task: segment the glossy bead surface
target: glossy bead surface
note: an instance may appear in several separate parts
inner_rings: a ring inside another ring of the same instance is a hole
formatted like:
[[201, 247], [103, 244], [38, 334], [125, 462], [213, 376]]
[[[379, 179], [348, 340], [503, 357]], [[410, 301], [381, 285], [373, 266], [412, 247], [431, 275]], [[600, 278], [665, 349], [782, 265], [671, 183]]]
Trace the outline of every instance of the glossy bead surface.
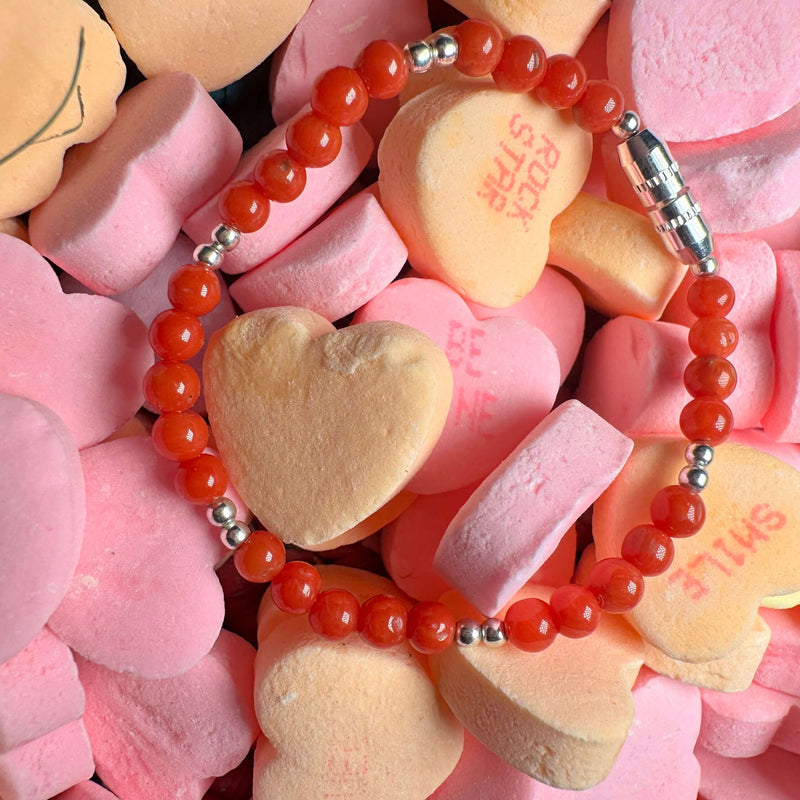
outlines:
[[223, 224], [218, 224], [212, 232], [212, 239], [215, 244], [220, 246], [224, 251], [229, 252], [236, 248], [241, 238], [241, 232], [231, 226]]
[[281, 203], [291, 202], [299, 197], [305, 188], [307, 180], [306, 168], [293, 159], [285, 149], [271, 151], [263, 156], [257, 163], [254, 169], [254, 179], [260, 190], [271, 200]]
[[338, 589], [330, 589], [320, 593], [317, 598], [309, 613], [309, 622], [315, 633], [329, 640], [340, 640], [345, 638], [357, 628], [359, 613], [359, 604], [355, 596], [346, 590]]
[[274, 603], [280, 610], [297, 615], [306, 613], [310, 610], [317, 598], [321, 585], [321, 578], [316, 568], [306, 562], [298, 561], [292, 561], [286, 563], [278, 575], [271, 581], [271, 596]]
[[680, 470], [678, 481], [681, 486], [688, 489], [693, 492], [698, 493], [703, 491], [708, 486], [709, 478], [708, 472], [704, 467], [694, 466], [686, 466]]
[[503, 53], [504, 45], [502, 33], [497, 26], [488, 21], [473, 19], [468, 19], [458, 25], [452, 33], [458, 45], [459, 51], [454, 67], [461, 73], [471, 77], [479, 77], [491, 74], [497, 66]]
[[538, 99], [556, 110], [561, 110], [570, 108], [576, 104], [583, 94], [585, 89], [587, 80], [586, 71], [581, 62], [569, 55], [557, 54], [548, 58], [546, 71], [542, 80], [536, 88], [535, 93]]
[[690, 310], [698, 317], [725, 317], [733, 307], [735, 300], [735, 295], [733, 287], [725, 278], [717, 275], [712, 275], [694, 281], [690, 286], [687, 293], [687, 304]]
[[481, 638], [484, 645], [491, 647], [500, 647], [507, 643], [507, 637], [503, 620], [494, 617], [484, 620], [481, 626]]
[[644, 576], [653, 576], [661, 574], [668, 569], [674, 559], [674, 546], [668, 534], [653, 525], [640, 525], [631, 529], [626, 535], [621, 548], [621, 557], [639, 569]]
[[345, 126], [353, 125], [363, 117], [368, 107], [369, 97], [366, 86], [357, 72], [349, 67], [337, 66], [324, 73], [315, 83], [310, 98], [311, 108], [321, 118], [332, 125]]
[[513, 603], [507, 610], [504, 620], [506, 634], [510, 643], [520, 649], [527, 652], [538, 652], [547, 648], [555, 639], [558, 633], [558, 621], [548, 603], [536, 598], [527, 598]]
[[723, 401], [708, 397], [699, 397], [686, 404], [681, 413], [679, 421], [681, 430], [687, 439], [707, 441], [712, 447], [721, 443], [727, 439], [732, 429], [733, 423], [733, 416], [731, 410]]
[[168, 298], [174, 308], [199, 317], [207, 314], [215, 308], [219, 301], [221, 294], [220, 282], [216, 273], [207, 266], [200, 264], [189, 264], [178, 268], [170, 277], [168, 287]]
[[685, 369], [683, 377], [685, 388], [692, 397], [711, 397], [723, 400], [733, 392], [737, 384], [737, 374], [735, 368], [731, 362], [719, 356], [698, 356], [689, 363]]
[[421, 602], [414, 605], [408, 613], [407, 622], [407, 637], [411, 645], [418, 651], [424, 654], [431, 654], [441, 652], [453, 643], [456, 621], [454, 614], [444, 604], [437, 602]]
[[229, 497], [222, 497], [209, 504], [206, 514], [208, 521], [213, 525], [217, 527], [223, 527], [229, 523], [235, 521], [236, 513], [237, 510], [234, 502]]
[[587, 80], [583, 95], [573, 107], [572, 112], [574, 121], [583, 129], [593, 134], [605, 132], [613, 128], [621, 119], [624, 113], [624, 98], [620, 89], [614, 84], [609, 81], [601, 80]]
[[162, 413], [167, 412], [179, 412], [189, 410], [198, 399], [201, 389], [200, 379], [196, 371], [190, 365], [180, 362], [159, 361], [155, 363], [144, 376], [143, 383], [144, 396], [148, 403]]
[[624, 613], [635, 607], [642, 598], [644, 587], [644, 581], [641, 571], [632, 564], [621, 558], [607, 558], [600, 561], [591, 569], [588, 579], [588, 587], [597, 599], [600, 606], [604, 611], [611, 613]]
[[547, 66], [547, 59], [544, 49], [540, 43], [531, 37], [523, 35], [518, 35], [505, 40], [501, 57], [496, 67], [492, 73], [493, 78], [498, 87], [505, 91], [521, 93], [530, 91], [539, 85], [545, 74]]
[[482, 639], [481, 632], [481, 625], [475, 620], [471, 618], [462, 618], [457, 621], [454, 636], [454, 640], [457, 646], [462, 647], [471, 647], [479, 645]]
[[265, 583], [271, 581], [279, 574], [286, 564], [285, 549], [283, 542], [276, 536], [270, 532], [263, 530], [255, 530], [250, 536], [234, 553], [234, 562], [237, 570], [244, 579], [253, 583]]
[[694, 465], [706, 467], [713, 462], [714, 455], [714, 451], [712, 447], [706, 443], [697, 441], [699, 442], [690, 442], [687, 446], [684, 455], [686, 460], [689, 465]]
[[402, 49], [395, 44], [386, 40], [376, 40], [367, 45], [357, 58], [355, 65], [355, 69], [362, 79], [370, 96], [377, 99], [387, 99], [395, 97], [400, 93], [407, 83], [409, 71]]
[[182, 463], [178, 468], [175, 476], [175, 487], [178, 494], [193, 504], [208, 505], [225, 494], [228, 484], [228, 477], [226, 469], [220, 459], [210, 453], [202, 453], [198, 456]]
[[318, 168], [326, 166], [334, 161], [341, 149], [342, 141], [341, 131], [338, 127], [325, 121], [312, 112], [294, 120], [288, 127], [286, 133], [286, 144], [288, 152], [293, 159], [305, 167]]
[[223, 261], [226, 249], [222, 244], [215, 241], [211, 243], [204, 243], [197, 246], [193, 252], [193, 257], [196, 262], [203, 264], [213, 269], [219, 268]]
[[405, 605], [397, 598], [386, 595], [377, 595], [370, 598], [362, 605], [359, 613], [358, 630], [363, 639], [373, 646], [380, 648], [387, 648], [395, 646], [404, 641], [406, 637], [407, 621], [407, 613]]
[[167, 310], [158, 314], [150, 325], [149, 334], [149, 340], [152, 348], [159, 357], [166, 361], [186, 361], [198, 353], [204, 344], [204, 333], [202, 324], [196, 316], [182, 311], [174, 310]]
[[706, 512], [703, 500], [696, 494], [684, 487], [677, 485], [669, 485], [658, 491], [651, 502], [650, 511], [651, 520], [653, 524], [674, 538], [683, 538], [692, 536], [700, 530], [705, 522]]
[[186, 461], [195, 458], [200, 455], [207, 445], [208, 441], [208, 426], [200, 415], [190, 411], [176, 413], [166, 413], [159, 417], [153, 425], [152, 434], [152, 440], [154, 447], [158, 453], [169, 460], [180, 461]]
[[229, 185], [221, 191], [218, 200], [217, 207], [219, 215], [223, 222], [234, 227], [243, 233], [252, 233], [262, 228], [269, 218], [270, 208], [269, 201], [254, 181], [239, 181]]
[[688, 336], [689, 347], [695, 355], [715, 355], [723, 357], [729, 356], [735, 349], [738, 343], [738, 331], [735, 325], [726, 318], [710, 317], [698, 319], [691, 327]]
[[588, 588], [574, 584], [568, 584], [555, 589], [550, 598], [549, 603], [559, 627], [560, 634], [569, 638], [582, 638], [593, 632], [599, 623], [601, 614], [601, 609], [596, 597]]
[[251, 534], [251, 529], [246, 523], [240, 520], [235, 520], [234, 522], [224, 527], [220, 532], [220, 540], [229, 550], [236, 550], [245, 543]]

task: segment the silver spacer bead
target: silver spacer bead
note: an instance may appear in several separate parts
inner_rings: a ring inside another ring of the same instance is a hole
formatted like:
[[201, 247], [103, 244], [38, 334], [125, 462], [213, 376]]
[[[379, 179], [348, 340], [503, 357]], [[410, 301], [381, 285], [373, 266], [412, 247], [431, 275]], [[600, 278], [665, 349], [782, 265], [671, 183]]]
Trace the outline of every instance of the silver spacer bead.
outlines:
[[641, 128], [641, 124], [640, 119], [636, 113], [630, 110], [626, 110], [623, 114], [622, 118], [611, 128], [612, 132], [621, 139], [627, 139], [637, 134]]
[[469, 618], [459, 619], [456, 625], [454, 639], [455, 643], [460, 647], [471, 647], [480, 643], [482, 639], [481, 626], [476, 620]]
[[717, 259], [713, 256], [709, 256], [696, 263], [692, 264], [690, 268], [693, 276], [700, 278], [717, 274], [719, 267]]
[[410, 72], [416, 74], [421, 74], [426, 72], [434, 65], [435, 59], [434, 53], [430, 46], [424, 41], [418, 41], [406, 44], [403, 49], [404, 56], [408, 65]]
[[700, 466], [687, 466], [682, 469], [679, 475], [679, 484], [684, 487], [698, 493], [703, 491], [707, 487], [709, 478], [706, 469]]
[[238, 244], [242, 234], [235, 228], [224, 224], [219, 224], [212, 233], [213, 243], [221, 246], [224, 251], [228, 252], [234, 249]]
[[444, 33], [436, 33], [425, 40], [433, 55], [433, 59], [436, 65], [447, 66], [454, 64], [458, 55], [458, 43], [451, 35]]
[[488, 618], [482, 623], [481, 628], [482, 641], [488, 646], [493, 647], [497, 647], [505, 644], [507, 640], [503, 621], [497, 618]]
[[224, 545], [233, 551], [240, 546], [249, 537], [251, 530], [247, 524], [241, 521], [237, 520], [225, 525], [220, 533], [220, 538]]
[[212, 269], [216, 269], [220, 267], [224, 256], [224, 250], [221, 244], [215, 243], [210, 244], [201, 244], [194, 250], [193, 257], [196, 262], [204, 264]]
[[690, 466], [705, 468], [712, 463], [714, 456], [714, 449], [708, 443], [696, 441], [690, 442], [685, 451], [685, 459]]
[[236, 512], [236, 507], [233, 501], [226, 497], [221, 497], [210, 504], [207, 510], [207, 517], [209, 522], [216, 527], [224, 527], [235, 522]]

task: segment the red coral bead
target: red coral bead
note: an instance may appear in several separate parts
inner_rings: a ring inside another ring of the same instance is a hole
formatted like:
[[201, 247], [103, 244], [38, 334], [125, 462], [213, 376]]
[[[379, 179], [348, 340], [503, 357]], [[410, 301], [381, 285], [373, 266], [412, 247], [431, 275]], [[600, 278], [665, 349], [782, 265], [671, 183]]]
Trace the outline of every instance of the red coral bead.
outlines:
[[181, 463], [176, 472], [175, 481], [175, 488], [179, 495], [193, 504], [206, 505], [224, 495], [228, 485], [228, 477], [227, 472], [220, 459], [211, 454], [202, 453], [195, 458]]
[[278, 575], [273, 578], [271, 585], [271, 596], [274, 603], [280, 610], [293, 614], [305, 614], [310, 610], [317, 598], [321, 585], [321, 578], [316, 568], [306, 562], [298, 561], [292, 561], [286, 563]]
[[397, 598], [386, 595], [377, 595], [368, 599], [362, 606], [359, 613], [358, 630], [364, 640], [375, 647], [386, 648], [395, 646], [406, 640], [407, 614], [405, 605]]
[[341, 149], [342, 137], [339, 127], [329, 123], [322, 119], [314, 113], [309, 113], [295, 120], [288, 127], [286, 133], [286, 147], [291, 157], [305, 167], [318, 168], [326, 166], [334, 161]]
[[582, 638], [593, 632], [599, 623], [601, 612], [600, 606], [596, 597], [587, 587], [571, 584], [567, 584], [555, 590], [551, 596], [549, 602], [561, 634], [569, 638]]
[[684, 538], [696, 534], [703, 526], [706, 516], [705, 506], [701, 497], [687, 488], [679, 485], [672, 485], [663, 488], [657, 492], [651, 503], [650, 514], [653, 524], [674, 538]]
[[270, 208], [269, 199], [264, 195], [254, 181], [239, 181], [228, 186], [220, 193], [217, 205], [219, 216], [224, 223], [235, 228], [243, 233], [252, 233], [262, 228], [269, 218]]
[[575, 105], [584, 93], [587, 79], [586, 72], [581, 62], [569, 55], [560, 54], [549, 57], [545, 74], [535, 91], [536, 97], [554, 109], [561, 110], [569, 108]]
[[488, 21], [469, 19], [457, 25], [452, 34], [458, 44], [458, 53], [455, 63], [455, 68], [464, 75], [475, 77], [487, 76], [494, 71], [503, 55], [504, 47], [503, 35], [497, 26]]
[[291, 202], [301, 195], [306, 185], [307, 177], [305, 168], [293, 159], [285, 149], [278, 149], [265, 154], [257, 163], [254, 169], [254, 180], [266, 197], [276, 202], [283, 203]]
[[188, 264], [177, 269], [170, 278], [168, 286], [168, 299], [175, 309], [183, 311], [198, 317], [207, 314], [215, 308], [220, 299], [221, 293], [220, 282], [216, 273], [205, 265], [195, 264]]
[[443, 604], [438, 602], [421, 602], [414, 605], [408, 613], [407, 622], [407, 636], [410, 643], [416, 650], [424, 654], [433, 654], [445, 650], [453, 641], [456, 623], [456, 618], [452, 611]]
[[495, 82], [502, 90], [519, 93], [531, 91], [540, 83], [544, 76], [547, 66], [547, 58], [544, 49], [540, 43], [531, 37], [523, 35], [517, 35], [505, 40], [500, 60], [492, 73]]
[[387, 99], [395, 97], [400, 93], [407, 83], [409, 73], [409, 69], [401, 48], [395, 44], [386, 40], [376, 40], [367, 45], [357, 58], [355, 65], [355, 69], [363, 81], [370, 96], [377, 99]]
[[731, 362], [718, 356], [698, 356], [689, 363], [684, 372], [684, 384], [687, 391], [693, 397], [712, 397], [722, 400], [728, 397], [734, 390], [737, 384], [737, 374], [735, 368]]
[[661, 574], [668, 569], [674, 559], [674, 546], [668, 534], [653, 525], [640, 525], [631, 529], [626, 535], [621, 548], [621, 556], [640, 570], [644, 576], [653, 576]]
[[731, 433], [733, 422], [733, 416], [731, 410], [723, 401], [707, 397], [700, 397], [689, 402], [682, 410], [679, 421], [684, 436], [691, 441], [703, 441], [715, 446], [725, 441]]
[[624, 98], [622, 92], [615, 84], [605, 80], [588, 80], [583, 95], [572, 108], [573, 119], [583, 129], [594, 134], [600, 133], [610, 130], [622, 117], [624, 113]]
[[369, 97], [366, 86], [357, 72], [349, 67], [337, 66], [324, 73], [316, 82], [312, 90], [310, 102], [312, 110], [322, 119], [336, 126], [351, 126], [362, 118], [368, 107]]
[[723, 357], [729, 356], [735, 349], [738, 343], [738, 329], [728, 318], [712, 317], [698, 319], [689, 330], [688, 339], [689, 347], [695, 355], [715, 355]]
[[600, 561], [591, 569], [588, 579], [588, 587], [597, 598], [600, 606], [604, 611], [611, 613], [624, 613], [635, 607], [641, 599], [644, 589], [644, 580], [641, 571], [631, 563], [621, 558], [607, 558]]
[[166, 361], [186, 361], [198, 353], [204, 344], [204, 334], [202, 324], [197, 317], [186, 312], [171, 309], [162, 312], [155, 317], [149, 329], [149, 340], [152, 348], [159, 357]]
[[345, 638], [356, 629], [358, 623], [359, 609], [359, 602], [352, 593], [341, 589], [330, 589], [320, 593], [317, 598], [309, 613], [309, 622], [315, 633], [327, 639], [334, 640], [340, 640]]
[[509, 641], [519, 649], [529, 652], [538, 652], [547, 648], [555, 639], [559, 630], [558, 620], [548, 603], [536, 598], [528, 598], [513, 603], [507, 610], [504, 621], [506, 633]]
[[723, 277], [716, 275], [712, 275], [696, 279], [690, 286], [687, 293], [687, 304], [692, 313], [699, 317], [725, 317], [733, 307], [735, 300], [735, 293], [732, 285]]
[[146, 401], [160, 412], [179, 412], [189, 410], [198, 399], [201, 389], [200, 379], [196, 371], [189, 365], [181, 362], [160, 361], [154, 364], [145, 375], [143, 381], [143, 390]]
[[185, 461], [195, 458], [201, 454], [207, 445], [209, 432], [207, 424], [201, 416], [191, 411], [176, 413], [166, 413], [159, 417], [153, 425], [152, 434], [152, 439], [155, 450], [164, 457], [176, 461]]
[[284, 544], [280, 539], [269, 531], [261, 530], [255, 530], [234, 553], [234, 563], [239, 574], [246, 580], [252, 583], [265, 583], [271, 581], [283, 570], [286, 563], [286, 557]]

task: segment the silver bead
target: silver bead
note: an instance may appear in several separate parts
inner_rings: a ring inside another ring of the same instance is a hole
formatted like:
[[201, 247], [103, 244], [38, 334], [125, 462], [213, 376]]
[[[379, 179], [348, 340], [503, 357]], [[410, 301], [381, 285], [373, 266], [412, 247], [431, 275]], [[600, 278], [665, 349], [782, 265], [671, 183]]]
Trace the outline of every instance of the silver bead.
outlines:
[[506, 635], [503, 621], [497, 618], [488, 618], [482, 623], [481, 628], [482, 641], [488, 646], [493, 647], [497, 647], [506, 643]]
[[242, 234], [235, 228], [224, 224], [219, 224], [212, 233], [213, 243], [221, 246], [223, 250], [227, 252], [233, 250], [238, 244]]
[[693, 275], [698, 278], [717, 274], [719, 267], [717, 259], [712, 256], [708, 256], [708, 257], [698, 262], [692, 264], [690, 268]]
[[679, 484], [684, 487], [698, 493], [704, 490], [708, 484], [708, 474], [705, 468], [700, 466], [687, 466], [682, 469], [679, 475]]
[[435, 57], [432, 49], [426, 42], [422, 41], [407, 43], [403, 49], [403, 53], [411, 73], [419, 74], [427, 72], [434, 64]]
[[236, 507], [233, 501], [226, 497], [221, 497], [210, 504], [207, 510], [207, 516], [209, 523], [220, 528], [235, 522], [236, 512]]
[[225, 525], [220, 533], [220, 538], [224, 545], [233, 551], [240, 546], [249, 537], [251, 530], [247, 524], [241, 521], [237, 520]]
[[637, 134], [641, 128], [641, 124], [640, 119], [634, 111], [628, 110], [624, 112], [622, 117], [611, 129], [613, 133], [622, 139], [627, 139]]
[[425, 40], [433, 55], [433, 59], [437, 65], [448, 66], [454, 64], [458, 55], [458, 43], [451, 35], [444, 33], [436, 33]]
[[201, 244], [194, 250], [193, 257], [196, 262], [204, 264], [212, 269], [216, 269], [221, 265], [224, 255], [224, 251], [222, 245], [215, 242], [211, 244]]
[[685, 459], [690, 466], [695, 466], [705, 468], [712, 463], [714, 455], [714, 449], [708, 444], [704, 442], [690, 442], [685, 451]]
[[478, 644], [482, 641], [481, 626], [476, 620], [469, 618], [462, 618], [456, 624], [454, 640], [459, 647], [470, 647]]

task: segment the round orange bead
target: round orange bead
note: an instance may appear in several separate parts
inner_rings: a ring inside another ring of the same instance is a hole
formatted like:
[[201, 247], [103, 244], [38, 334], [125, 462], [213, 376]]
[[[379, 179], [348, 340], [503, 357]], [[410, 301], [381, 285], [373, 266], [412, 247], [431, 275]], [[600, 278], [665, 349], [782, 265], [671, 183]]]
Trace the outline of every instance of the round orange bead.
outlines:
[[624, 613], [635, 607], [641, 599], [644, 589], [644, 581], [641, 571], [632, 564], [621, 558], [607, 558], [598, 562], [590, 571], [588, 581], [588, 588], [596, 597], [601, 608], [605, 611], [611, 613]]
[[511, 605], [506, 613], [504, 621], [506, 633], [509, 641], [519, 649], [529, 652], [539, 652], [550, 646], [556, 638], [559, 628], [558, 622], [550, 606], [545, 602], [536, 598], [528, 598], [516, 602]]
[[321, 578], [316, 568], [306, 562], [298, 561], [292, 561], [286, 563], [280, 573], [273, 578], [271, 585], [271, 596], [274, 603], [280, 610], [297, 615], [306, 613], [310, 610], [317, 598], [321, 585]]
[[686, 389], [692, 397], [714, 397], [721, 400], [727, 398], [734, 390], [737, 384], [737, 374], [732, 362], [718, 356], [698, 356], [689, 363], [684, 372], [684, 384]]
[[168, 298], [175, 309], [183, 311], [198, 317], [207, 314], [215, 308], [219, 301], [221, 294], [219, 279], [215, 272], [206, 266], [198, 264], [189, 264], [178, 268], [170, 278], [168, 286]]
[[588, 80], [583, 95], [572, 108], [573, 119], [583, 129], [593, 134], [602, 133], [611, 129], [621, 118], [624, 113], [624, 98], [622, 92], [615, 84], [605, 80]]
[[377, 40], [372, 42], [361, 52], [356, 61], [355, 68], [362, 79], [370, 96], [377, 99], [387, 99], [395, 97], [402, 91], [408, 80], [409, 70], [402, 51], [397, 45], [386, 40]]
[[671, 485], [663, 488], [657, 492], [651, 503], [650, 514], [653, 524], [674, 538], [682, 538], [692, 536], [701, 529], [705, 521], [706, 515], [704, 503], [701, 497], [687, 488], [679, 485]]
[[566, 109], [575, 105], [584, 93], [587, 78], [585, 69], [580, 61], [569, 55], [560, 54], [549, 57], [545, 74], [535, 91], [536, 96], [543, 102], [555, 109], [560, 110]]
[[621, 556], [640, 570], [644, 576], [653, 576], [661, 574], [668, 569], [674, 559], [674, 546], [668, 534], [653, 525], [640, 525], [631, 529], [626, 535], [621, 548]]
[[262, 228], [269, 218], [270, 209], [269, 200], [253, 181], [239, 181], [228, 186], [220, 193], [217, 205], [219, 216], [225, 224], [235, 228], [243, 233], [252, 233]]
[[358, 630], [363, 639], [370, 644], [379, 648], [387, 648], [396, 646], [406, 639], [407, 613], [405, 605], [397, 598], [386, 595], [377, 595], [368, 599], [362, 606], [359, 613]]
[[202, 324], [197, 317], [184, 311], [168, 310], [162, 312], [155, 317], [149, 329], [149, 340], [152, 348], [159, 357], [166, 361], [186, 361], [198, 353], [204, 344], [204, 334]]
[[314, 113], [309, 113], [295, 120], [290, 124], [286, 132], [286, 144], [288, 152], [293, 159], [305, 167], [318, 168], [326, 166], [334, 161], [341, 149], [342, 139], [341, 132], [338, 126], [329, 123], [322, 119]]
[[479, 77], [487, 75], [494, 71], [502, 57], [504, 48], [503, 35], [497, 26], [488, 21], [469, 19], [457, 25], [452, 34], [458, 45], [458, 54], [455, 64], [456, 69], [463, 74], [472, 77]]
[[346, 590], [338, 589], [330, 589], [320, 593], [317, 598], [309, 613], [309, 622], [315, 633], [329, 640], [340, 640], [345, 638], [356, 629], [359, 615], [359, 603], [355, 596]]
[[366, 86], [357, 72], [349, 67], [339, 66], [327, 71], [319, 78], [312, 89], [310, 103], [313, 110], [319, 117], [333, 125], [342, 126], [351, 126], [362, 118], [368, 107], [369, 97]]
[[456, 618], [452, 611], [440, 602], [426, 602], [416, 603], [408, 613], [407, 622], [407, 636], [410, 643], [416, 650], [424, 654], [431, 654], [440, 652], [446, 649], [453, 641], [456, 623]]
[[727, 357], [734, 351], [738, 343], [738, 331], [735, 325], [727, 318], [719, 317], [707, 317], [698, 319], [690, 328], [688, 338], [689, 347], [695, 355], [712, 355]]
[[495, 82], [502, 90], [519, 93], [531, 91], [541, 82], [544, 77], [547, 66], [547, 58], [543, 46], [536, 40], [526, 35], [518, 35], [505, 40], [500, 60], [492, 73]]
[[728, 437], [731, 431], [733, 423], [733, 418], [731, 410], [723, 401], [707, 397], [700, 397], [689, 402], [682, 410], [679, 421], [681, 430], [689, 441], [703, 441], [713, 446], [724, 442]]
[[555, 590], [551, 596], [549, 603], [558, 625], [560, 634], [569, 638], [583, 638], [594, 631], [599, 623], [601, 612], [600, 606], [594, 594], [586, 587], [573, 584], [567, 584]]
[[176, 461], [187, 461], [200, 455], [207, 445], [209, 432], [207, 425], [201, 416], [191, 411], [176, 413], [166, 413], [159, 417], [153, 425], [152, 434], [152, 439], [155, 450], [165, 458]]
[[731, 284], [724, 278], [718, 275], [712, 275], [696, 279], [689, 288], [687, 294], [687, 304], [692, 313], [699, 317], [725, 317], [733, 307], [735, 300], [735, 293]]
[[194, 504], [207, 505], [224, 495], [228, 485], [228, 475], [223, 463], [214, 454], [202, 453], [195, 458], [181, 463], [176, 472], [175, 479], [175, 487], [178, 494], [185, 499]]
[[254, 179], [262, 192], [271, 200], [281, 203], [288, 203], [298, 198], [306, 186], [307, 177], [305, 168], [293, 159], [286, 150], [280, 149], [269, 152], [258, 161], [254, 170]]
[[143, 381], [143, 390], [146, 401], [160, 412], [179, 412], [189, 410], [198, 399], [201, 389], [200, 379], [196, 371], [190, 365], [180, 362], [171, 362], [161, 361], [154, 364], [145, 375]]
[[270, 532], [256, 529], [234, 553], [234, 563], [239, 574], [246, 580], [252, 583], [265, 583], [273, 580], [283, 569], [286, 563], [284, 543], [276, 536]]

